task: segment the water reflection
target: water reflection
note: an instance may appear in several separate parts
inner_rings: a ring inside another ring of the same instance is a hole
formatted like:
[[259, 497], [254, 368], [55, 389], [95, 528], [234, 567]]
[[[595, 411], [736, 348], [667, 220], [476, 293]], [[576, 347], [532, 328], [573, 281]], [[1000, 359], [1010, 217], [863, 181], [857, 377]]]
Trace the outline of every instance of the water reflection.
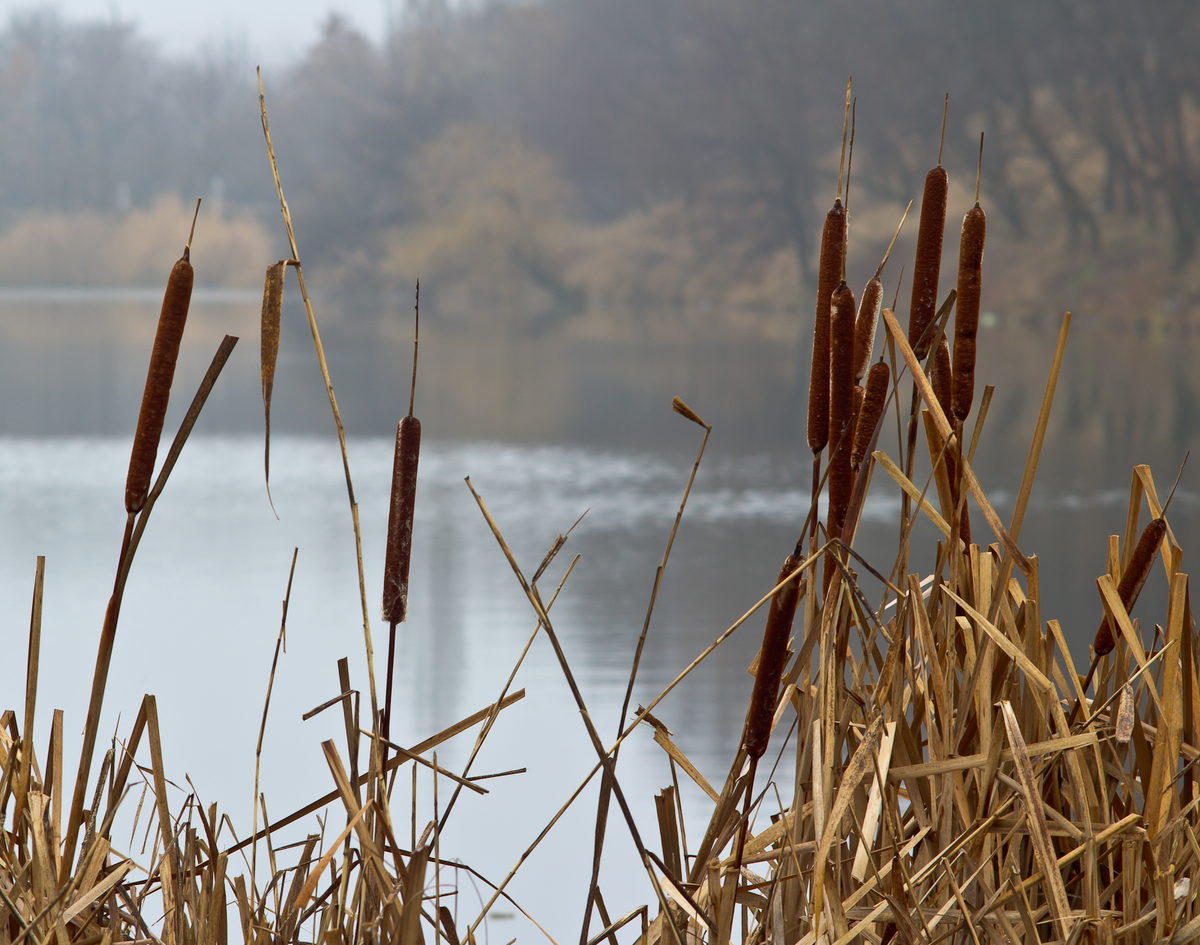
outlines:
[[[272, 813], [296, 808], [327, 789], [328, 777], [318, 745], [326, 737], [345, 744], [340, 712], [328, 712], [305, 724], [299, 716], [337, 692], [336, 660], [349, 655], [353, 683], [368, 705], [358, 583], [344, 481], [335, 439], [282, 438], [272, 445], [272, 489], [279, 521], [267, 506], [258, 438], [200, 437], [190, 442], [154, 515], [129, 581], [102, 731], [127, 725], [144, 691], [158, 694], [169, 770], [189, 774], [205, 801], [218, 799], [243, 831], [248, 823], [255, 735], [293, 546], [300, 548], [284, 655], [276, 678], [263, 765], [263, 787]], [[410, 621], [398, 631], [394, 735], [411, 744], [494, 700], [534, 626], [532, 613], [462, 480], [470, 474], [528, 575], [556, 537], [591, 508], [541, 585], [555, 587], [575, 553], [583, 555], [552, 614], [596, 724], [607, 737], [617, 731], [620, 704], [654, 576], [693, 457], [685, 450], [624, 451], [429, 440], [423, 450], [415, 535]], [[96, 641], [124, 517], [120, 503], [129, 441], [115, 438], [0, 439], [0, 590], [6, 602], [3, 638], [8, 653], [23, 653], [34, 555], [48, 555], [39, 731], [55, 706], [66, 710], [68, 734], [82, 725]], [[741, 454], [715, 447], [702, 465], [660, 593], [634, 698], [645, 703], [769, 587], [807, 509], [797, 484], [809, 471], [809, 457], [793, 452]], [[479, 773], [526, 767], [528, 774], [491, 782], [489, 796], [461, 798], [444, 845], [491, 876], [502, 875], [595, 762], [550, 646], [540, 638], [516, 678], [527, 697], [505, 713], [475, 767]], [[1047, 487], [1037, 490], [1021, 545], [1041, 555], [1044, 617], [1060, 617], [1080, 654], [1098, 616], [1094, 578], [1103, 571], [1106, 534], [1123, 528], [1125, 491], [1115, 487], [1087, 493]], [[751, 684], [746, 668], [758, 645], [762, 621], [752, 620], [655, 711], [706, 778], [719, 783], [738, 737]], [[590, 789], [526, 868], [513, 892], [557, 933], [571, 934], [586, 886], [592, 803]], [[373, 614], [381, 577], [392, 441], [381, 438], [350, 440]], [[661, 752], [648, 736], [634, 738], [622, 756], [623, 782], [639, 816], [654, 824], [651, 797], [672, 777]], [[880, 478], [859, 538], [861, 553], [887, 571], [895, 552], [895, 495]], [[610, 908], [626, 911], [646, 899], [621, 823], [614, 821], [612, 859], [602, 878]], [[1197, 546], [1198, 500], [1189, 488], [1175, 498], [1171, 522], [1184, 549]], [[1, 708], [18, 707], [24, 688], [22, 659], [0, 660]], [[1143, 622], [1165, 618], [1165, 581], [1156, 573], [1138, 606]], [[439, 749], [439, 762], [463, 765], [472, 733]], [[383, 685], [387, 627], [373, 622], [377, 674]], [[418, 831], [431, 814], [432, 785], [420, 782]], [[1014, 482], [994, 492], [1002, 515], [1010, 513]], [[700, 811], [704, 798], [685, 783], [685, 810]], [[933, 531], [922, 525], [917, 547], [931, 548]]]
[[[807, 512], [811, 458], [802, 447], [804, 373], [794, 346], [759, 343], [677, 346], [582, 343], [565, 337], [480, 339], [432, 328], [424, 336], [417, 408], [426, 429], [416, 521], [410, 621], [397, 634], [395, 737], [412, 743], [493, 701], [534, 627], [533, 615], [461, 479], [470, 474], [528, 575], [556, 537], [590, 509], [541, 584], [555, 587], [575, 553], [583, 555], [552, 613], [598, 729], [612, 735], [657, 566], [699, 441], [699, 429], [669, 412], [670, 397], [679, 393], [715, 427], [663, 582], [634, 696], [644, 703], [768, 589]], [[262, 445], [257, 436], [218, 435], [260, 429], [255, 304], [218, 299], [192, 312], [169, 425], [176, 421], [223, 332], [244, 336], [154, 515], [129, 582], [102, 732], [131, 717], [144, 691], [158, 694], [168, 770], [189, 773], [205, 800], [218, 799], [242, 830], [249, 821], [255, 740], [293, 547], [300, 547], [287, 638], [268, 721], [263, 784], [272, 813], [296, 808], [328, 789], [321, 739], [346, 740], [339, 712], [301, 723], [300, 715], [337, 693], [336, 659], [350, 656], [352, 681], [369, 706], [354, 545], [341, 462], [306, 330], [294, 309], [286, 315], [273, 426], [320, 436], [279, 436], [272, 449], [272, 489], [280, 520], [271, 515], [262, 481]], [[67, 757], [77, 752], [96, 643], [124, 518], [120, 497], [157, 305], [126, 300], [85, 309], [0, 303], [0, 568], [5, 652], [23, 654], [35, 554], [48, 555], [39, 732], [53, 707], [66, 709]], [[1060, 619], [1079, 660], [1100, 616], [1094, 578], [1104, 571], [1107, 535], [1123, 531], [1131, 466], [1149, 462], [1163, 495], [1200, 428], [1194, 346], [1076, 331], [1070, 344], [1020, 546], [1041, 558], [1042, 617]], [[548, 644], [539, 638], [516, 679], [527, 697], [506, 711], [475, 766], [480, 773], [527, 766], [528, 774], [489, 782], [490, 795], [461, 799], [444, 844], [491, 876], [501, 876], [594, 764], [581, 722]], [[350, 441], [373, 618], [380, 586], [394, 424], [408, 389], [409, 348], [399, 333], [365, 337], [352, 325], [334, 325], [325, 338], [343, 413], [352, 432], [371, 434]], [[979, 383], [998, 385], [974, 466], [1003, 518], [1011, 514], [1054, 346], [1050, 336], [997, 330], [982, 335]], [[655, 711], [708, 780], [719, 783], [741, 727], [762, 621], [751, 621]], [[573, 935], [586, 888], [593, 805], [590, 788], [530, 862], [513, 890], [558, 935]], [[896, 550], [897, 491], [877, 473], [856, 544], [881, 572], [890, 573]], [[653, 793], [671, 781], [663, 754], [648, 737], [634, 737], [622, 754], [623, 780], [639, 819], [654, 824]], [[621, 825], [614, 820], [603, 888], [611, 910], [622, 913], [647, 899]], [[1172, 507], [1172, 528], [1185, 550], [1200, 547], [1200, 492], [1189, 472]], [[0, 660], [0, 709], [19, 707], [24, 688], [23, 659]], [[1144, 627], [1166, 619], [1166, 581], [1156, 569], [1137, 608]], [[928, 569], [937, 535], [922, 521], [911, 569]], [[464, 764], [472, 734], [439, 747], [439, 762]], [[377, 675], [382, 686], [388, 627], [372, 620]], [[432, 786], [420, 780], [418, 831], [431, 814]], [[897, 419], [889, 415], [880, 447], [896, 455]], [[683, 784], [685, 811], [704, 807], [698, 790]], [[869, 599], [879, 599], [878, 584], [863, 576]]]

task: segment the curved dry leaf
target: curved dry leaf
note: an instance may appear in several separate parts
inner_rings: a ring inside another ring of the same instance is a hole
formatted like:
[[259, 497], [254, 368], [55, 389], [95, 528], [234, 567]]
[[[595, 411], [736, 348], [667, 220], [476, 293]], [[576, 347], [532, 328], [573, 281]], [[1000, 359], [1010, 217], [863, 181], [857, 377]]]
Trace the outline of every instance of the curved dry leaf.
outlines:
[[1130, 741], [1134, 725], [1134, 704], [1132, 686], [1129, 682], [1122, 687], [1116, 720], [1116, 738], [1119, 744], [1126, 744]]
[[285, 261], [281, 261], [267, 267], [264, 282], [261, 322], [261, 375], [265, 417], [264, 471], [269, 500], [269, 470], [270, 414], [273, 385], [280, 339], [281, 311]]

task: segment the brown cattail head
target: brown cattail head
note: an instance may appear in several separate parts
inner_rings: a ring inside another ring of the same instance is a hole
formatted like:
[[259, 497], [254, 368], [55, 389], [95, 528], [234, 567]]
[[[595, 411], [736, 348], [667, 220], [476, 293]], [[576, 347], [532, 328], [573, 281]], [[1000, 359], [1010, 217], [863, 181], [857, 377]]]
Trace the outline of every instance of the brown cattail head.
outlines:
[[927, 329], [933, 320], [936, 308], [948, 189], [948, 177], [944, 168], [939, 165], [928, 172], [925, 182], [918, 233], [908, 334], [908, 339], [918, 359], [925, 359], [933, 340]]
[[[758, 668], [745, 723], [743, 739], [749, 757], [757, 759], [764, 755], [770, 736], [779, 687], [787, 655], [787, 647], [800, 595], [801, 576], [797, 575], [776, 592], [772, 599], [758, 661]], [[794, 553], [787, 557], [779, 573], [777, 585], [803, 565], [803, 558]]]
[[[1118, 594], [1127, 612], [1132, 609], [1147, 579], [1166, 531], [1166, 520], [1161, 517], [1150, 521], [1141, 534], [1129, 563], [1122, 575], [1118, 587]], [[1115, 645], [1113, 629], [1106, 615], [1097, 631], [1093, 646], [1096, 656], [1102, 656], [1112, 651]]]
[[147, 499], [168, 404], [169, 395], [189, 307], [194, 275], [189, 247], [185, 247], [183, 254], [173, 267], [168, 280], [154, 342], [127, 476], [125, 500], [126, 511], [131, 515], [141, 511]]
[[871, 358], [882, 299], [882, 283], [876, 276], [869, 281], [863, 293], [855, 326], [853, 379], [855, 384], [860, 384], [870, 368]]
[[839, 197], [827, 214], [822, 232], [815, 316], [807, 427], [807, 441], [810, 449], [815, 453], [822, 451], [828, 441], [829, 417], [830, 349], [830, 316], [832, 295], [841, 280], [841, 272], [846, 240], [847, 215]]
[[856, 470], [853, 461], [853, 445], [856, 439], [857, 424], [860, 417], [865, 396], [865, 387], [856, 383], [853, 388], [852, 405], [852, 417], [850, 433], [850, 441], [852, 445], [851, 456], [851, 467]]
[[947, 339], [944, 333], [934, 354], [930, 372], [930, 382], [943, 414], [949, 417], [951, 408], [952, 388], [952, 379], [951, 356]]
[[848, 475], [852, 443], [850, 437], [844, 435], [853, 420], [853, 364], [855, 333], [855, 302], [852, 292], [843, 280], [833, 294], [831, 302], [830, 343], [831, 348], [830, 369], [829, 444], [831, 450], [830, 463], [830, 509], [841, 501], [841, 511], [844, 517], [844, 506], [848, 505], [852, 484]]
[[[855, 299], [843, 280], [832, 295], [830, 340], [831, 348], [830, 371], [829, 444], [829, 497], [827, 530], [830, 536], [839, 536], [845, 523], [853, 488], [853, 475], [851, 467], [852, 437], [850, 430], [853, 419], [853, 367], [855, 332]], [[825, 564], [824, 584], [827, 588], [833, 572], [833, 562], [830, 557]]]
[[391, 623], [403, 622], [407, 615], [407, 599], [412, 547], [412, 537], [421, 433], [421, 424], [415, 416], [404, 416], [399, 423], [395, 449], [385, 562], [383, 601], [383, 617]]
[[982, 261], [986, 232], [986, 215], [977, 202], [964, 217], [961, 235], [958, 273], [953, 360], [953, 390], [952, 405], [955, 420], [964, 421], [970, 411], [973, 399], [978, 323], [980, 310]]
[[862, 409], [859, 411], [851, 457], [852, 468], [857, 471], [864, 462], [869, 444], [882, 415], [887, 396], [890, 379], [890, 370], [886, 362], [880, 360], [874, 364], [868, 374]]

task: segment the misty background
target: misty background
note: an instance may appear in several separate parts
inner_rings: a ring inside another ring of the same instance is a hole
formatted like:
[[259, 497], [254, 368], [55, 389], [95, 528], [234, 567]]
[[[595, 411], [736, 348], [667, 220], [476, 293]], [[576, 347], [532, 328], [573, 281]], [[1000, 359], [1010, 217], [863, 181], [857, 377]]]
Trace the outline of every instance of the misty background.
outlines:
[[[1163, 495], [1200, 428], [1200, 8], [1184, 2], [953, 3], [948, 0], [628, 0], [455, 4], [395, 1], [376, 22], [330, 14], [307, 46], [281, 26], [281, 38], [162, 40], [139, 20], [25, 9], [0, 24], [0, 590], [11, 651], [23, 652], [34, 555], [47, 554], [46, 653], [39, 733], [51, 706], [65, 708], [71, 759], [123, 519], [119, 494], [165, 281], [203, 197], [192, 253], [197, 283], [175, 383], [169, 436], [225, 332], [241, 337], [164, 496], [132, 575], [102, 732], [148, 691], [159, 693], [170, 765], [186, 766], [200, 789], [248, 818], [255, 728], [292, 549], [300, 546], [286, 655], [273, 703], [264, 789], [277, 811], [301, 805], [327, 784], [318, 739], [338, 734], [329, 713], [303, 727], [299, 715], [335, 693], [334, 661], [349, 653], [356, 687], [366, 678], [354, 551], [333, 424], [294, 277], [288, 274], [272, 414], [275, 520], [263, 489], [258, 333], [263, 271], [287, 252], [261, 128], [255, 67], [261, 64], [274, 144], [344, 423], [362, 512], [368, 597], [378, 599], [392, 436], [409, 399], [415, 281], [421, 280], [421, 344], [416, 406], [426, 437], [414, 537], [413, 618], [402, 632], [398, 721], [414, 741], [491, 701], [532, 628], [529, 610], [460, 480], [469, 472], [527, 566], [589, 506], [556, 569], [585, 554], [560, 603], [564, 640], [595, 716], [612, 729], [651, 584], [702, 431], [669, 411], [678, 394], [714, 429], [663, 585], [636, 698], [648, 698], [768, 588], [806, 513], [811, 459], [804, 436], [819, 229], [836, 190], [847, 75], [857, 96], [847, 275], [856, 292], [873, 275], [909, 200], [916, 201], [882, 278], [905, 322], [922, 181], [937, 157], [944, 95], [951, 95], [943, 158], [951, 183], [940, 296], [954, 284], [961, 217], [973, 203], [980, 132], [986, 132], [980, 199], [988, 214], [977, 390], [997, 386], [974, 466], [1004, 519], [1010, 517], [1064, 310], [1075, 314], [1021, 548], [1041, 556], [1042, 615], [1060, 618], [1079, 660], [1094, 632], [1109, 533], [1123, 532], [1132, 465], [1149, 462]], [[554, 659], [540, 640], [518, 682], [529, 690], [489, 771], [529, 764], [528, 778], [497, 779], [492, 805], [463, 811], [464, 858], [498, 877], [594, 762]], [[660, 709], [682, 747], [715, 784], [739, 735], [761, 623], [748, 628]], [[519, 896], [556, 930], [574, 934], [587, 885], [592, 813], [574, 810]], [[894, 491], [877, 475], [858, 548], [886, 572], [896, 549]], [[622, 756], [641, 817], [669, 774], [649, 738]], [[1200, 543], [1200, 501], [1193, 467], [1171, 506], [1172, 529], [1185, 551]], [[605, 866], [604, 891], [616, 913], [647, 899], [622, 852]], [[1137, 608], [1145, 628], [1165, 617], [1165, 581], [1156, 570]], [[19, 703], [24, 663], [0, 660], [0, 709]], [[880, 447], [895, 454], [897, 426], [890, 417]]]
[[[1135, 405], [1136, 391], [1080, 390], [1083, 403], [1107, 399], [1100, 444], [1113, 450], [1168, 437], [1179, 448], [1196, 430], [1195, 388], [1189, 372], [1152, 369], [1166, 352], [1189, 350], [1200, 310], [1200, 106], [1196, 56], [1200, 18], [1188, 3], [1048, 3], [1015, 7], [933, 1], [853, 4], [660, 0], [463, 5], [419, 1], [390, 8], [380, 41], [331, 12], [314, 44], [263, 74], [283, 182], [352, 431], [386, 434], [406, 391], [414, 282], [421, 278], [427, 364], [417, 402], [441, 434], [526, 439], [644, 439], [673, 424], [664, 406], [678, 392], [744, 446], [790, 443], [802, 426], [819, 224], [836, 188], [845, 77], [852, 74], [857, 99], [848, 278], [857, 287], [871, 276], [909, 199], [918, 201], [883, 277], [889, 300], [911, 256], [923, 174], [936, 162], [944, 92], [951, 94], [943, 160], [952, 181], [942, 293], [952, 285], [960, 216], [972, 203], [980, 131], [987, 131], [980, 196], [990, 220], [984, 280], [984, 362], [996, 350], [998, 397], [1017, 385], [1041, 386], [1046, 365], [1008, 356], [1013, 349], [1047, 350], [1065, 308], [1077, 313], [1077, 331], [1117, 340], [1112, 359], [1169, 384]], [[11, 16], [0, 32], [0, 331], [7, 359], [0, 430], [19, 433], [122, 432], [131, 427], [158, 298], [112, 291], [118, 287], [158, 288], [183, 243], [194, 197], [205, 197], [193, 253], [200, 291], [185, 347], [203, 365], [224, 330], [253, 338], [264, 267], [285, 252], [260, 126], [254, 65], [245, 43], [207, 40], [190, 55], [162, 51], [132, 20], [85, 21], [34, 8]], [[323, 431], [327, 423], [311, 364], [290, 381], [289, 362], [311, 357], [299, 308], [286, 312], [278, 429]], [[258, 423], [252, 345], [242, 346], [206, 422], [224, 430], [253, 430]]]

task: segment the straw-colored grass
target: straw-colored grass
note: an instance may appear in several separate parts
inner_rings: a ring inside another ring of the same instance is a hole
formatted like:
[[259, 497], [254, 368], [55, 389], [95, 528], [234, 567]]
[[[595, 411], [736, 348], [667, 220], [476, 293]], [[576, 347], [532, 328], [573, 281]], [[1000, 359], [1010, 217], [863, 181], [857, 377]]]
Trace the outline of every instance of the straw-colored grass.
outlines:
[[[538, 582], [564, 541], [561, 536], [531, 579], [520, 569], [482, 496], [466, 483], [529, 603], [536, 627], [551, 642], [597, 755], [597, 765], [503, 878], [480, 876], [441, 849], [441, 834], [460, 790], [485, 791], [469, 768], [500, 712], [525, 695], [511, 689], [529, 643], [492, 704], [414, 746], [387, 742], [372, 677], [368, 718], [362, 718], [343, 662], [340, 695], [313, 712], [342, 706], [347, 744], [322, 743], [332, 789], [298, 811], [271, 819], [260, 797], [264, 826], [241, 839], [216, 805], [169, 809], [155, 698], [147, 694], [135, 719], [90, 775], [95, 732], [124, 582], [146, 521], [233, 342], [225, 343], [121, 549], [114, 599], [106, 618], [84, 752], [75, 784], [64, 783], [63, 714], [54, 713], [48, 754], [38, 756], [32, 743], [40, 655], [41, 561], [35, 583], [24, 710], [0, 714], [0, 945], [224, 944], [232, 937], [249, 943], [474, 942], [481, 922], [525, 861], [597, 774], [603, 772], [597, 822], [593, 872], [581, 937], [583, 944], [637, 940], [638, 945], [806, 945], [824, 943], [1192, 942], [1200, 938], [1200, 773], [1200, 683], [1187, 575], [1149, 467], [1133, 469], [1125, 534], [1111, 539], [1108, 572], [1096, 578], [1109, 634], [1088, 676], [1079, 672], [1057, 619], [1042, 613], [1039, 557], [1019, 543], [1071, 323], [1063, 320], [1013, 517], [1003, 523], [971, 467], [992, 394], [984, 391], [967, 448], [963, 424], [951, 421], [895, 312], [885, 308], [887, 367], [872, 368], [866, 400], [872, 406], [844, 516], [835, 531], [804, 546], [815, 505], [775, 583], [703, 651], [608, 744], [595, 728], [550, 615], [559, 588], [545, 595]], [[651, 713], [734, 633], [746, 633], [764, 607], [770, 612], [743, 738], [719, 787], [709, 784]], [[618, 748], [643, 727], [669, 757], [673, 775], [691, 778], [710, 801], [706, 816], [685, 823], [676, 783], [656, 798], [657, 824], [637, 824], [622, 787]], [[863, 561], [853, 549], [856, 528], [876, 465], [901, 485], [906, 497], [895, 563]], [[597, 877], [613, 798], [647, 879], [643, 900], [606, 904]], [[1130, 612], [1150, 551], [1135, 548], [1144, 503], [1169, 589], [1167, 626], [1144, 630]], [[129, 786], [145, 781], [153, 840], [149, 859], [121, 851], [110, 829]], [[435, 790], [424, 830], [407, 838], [397, 824], [409, 763], [433, 769]], [[895, 402], [910, 385], [915, 391], [906, 456], [880, 450], [878, 384]], [[331, 804], [343, 811], [303, 840], [296, 865], [282, 866], [275, 833]], [[474, 920], [441, 905], [464, 871], [493, 889], [489, 902]], [[918, 516], [929, 518], [940, 534], [931, 574], [909, 573], [909, 541]], [[277, 174], [292, 256], [339, 435], [341, 423]], [[438, 765], [436, 747], [479, 726], [470, 760], [461, 774]], [[640, 658], [675, 536], [673, 528], [654, 585], [621, 713], [627, 721]], [[673, 409], [706, 430], [674, 522], [677, 530], [712, 428], [678, 399]], [[960, 537], [968, 495], [986, 524], [987, 544], [965, 544]], [[931, 473], [927, 482], [913, 482], [917, 421], [925, 426]], [[921, 333], [928, 349], [941, 350], [949, 308], [945, 306]], [[235, 871], [235, 856], [249, 845], [252, 864], [263, 849], [268, 870]], [[857, 579], [868, 572], [886, 589], [880, 602], [869, 601]], [[836, 566], [824, 594], [816, 564], [827, 557]], [[347, 463], [346, 478], [356, 536], [357, 511]], [[372, 648], [363, 591], [364, 643]]]

